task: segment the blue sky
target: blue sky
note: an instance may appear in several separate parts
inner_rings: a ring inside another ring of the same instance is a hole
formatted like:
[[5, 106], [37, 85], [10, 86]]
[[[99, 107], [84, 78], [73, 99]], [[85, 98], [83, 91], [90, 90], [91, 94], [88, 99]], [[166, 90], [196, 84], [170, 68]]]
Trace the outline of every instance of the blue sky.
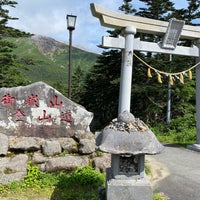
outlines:
[[[122, 5], [123, 0], [16, 0], [18, 4], [16, 8], [10, 9], [10, 15], [14, 17], [18, 17], [20, 19], [15, 21], [10, 21], [8, 25], [21, 30], [36, 34], [48, 36], [60, 41], [68, 42], [69, 38], [69, 34], [66, 25], [66, 15], [69, 14], [77, 15], [76, 29], [73, 32], [73, 45], [87, 50], [92, 52], [101, 53], [101, 49], [96, 46], [101, 44], [101, 40], [102, 36], [106, 36], [108, 28], [102, 27], [101, 26], [98, 19], [92, 16], [90, 9], [90, 3], [95, 3], [110, 10], [119, 12], [118, 8]], [[176, 8], [183, 8], [187, 6], [186, 0], [173, 0]], [[137, 0], [133, 0], [133, 6], [137, 8], [137, 9], [142, 6], [142, 3]]]

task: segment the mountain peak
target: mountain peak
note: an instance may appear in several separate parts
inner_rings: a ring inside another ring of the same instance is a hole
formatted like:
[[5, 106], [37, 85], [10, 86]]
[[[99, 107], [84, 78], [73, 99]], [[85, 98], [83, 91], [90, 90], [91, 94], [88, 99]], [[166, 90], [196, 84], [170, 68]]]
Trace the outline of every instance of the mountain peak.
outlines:
[[31, 37], [31, 41], [37, 46], [40, 51], [41, 52], [45, 54], [50, 53], [52, 53], [56, 51], [57, 49], [62, 48], [66, 46], [67, 45], [61, 42], [59, 42], [52, 38], [45, 36], [39, 35], [35, 35]]

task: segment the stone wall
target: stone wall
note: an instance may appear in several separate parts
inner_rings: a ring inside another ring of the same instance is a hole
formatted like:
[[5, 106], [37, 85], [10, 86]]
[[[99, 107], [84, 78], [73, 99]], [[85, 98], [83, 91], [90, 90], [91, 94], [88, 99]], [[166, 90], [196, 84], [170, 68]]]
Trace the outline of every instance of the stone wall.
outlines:
[[76, 131], [73, 136], [69, 137], [65, 137], [46, 139], [38, 137], [26, 137], [8, 136], [0, 133], [0, 184], [10, 182], [14, 180], [18, 180], [23, 178], [26, 174], [27, 166], [29, 161], [34, 164], [38, 166], [40, 170], [48, 172], [53, 172], [62, 170], [67, 171], [73, 171], [75, 168], [92, 164], [95, 168], [105, 172], [106, 164], [110, 162], [108, 157], [106, 163], [101, 161], [104, 159], [104, 156], [98, 157], [95, 151], [95, 137], [93, 133], [81, 131]]
[[110, 156], [106, 154], [102, 157], [98, 157], [95, 151], [95, 135], [89, 131], [89, 126], [93, 116], [93, 114], [87, 111], [83, 106], [79, 105], [68, 99], [52, 87], [42, 82], [38, 82], [24, 87], [8, 88], [1, 88], [0, 91], [0, 184], [22, 179], [26, 176], [28, 163], [28, 161], [38, 166], [40, 170], [48, 172], [53, 172], [62, 170], [67, 171], [72, 171], [78, 167], [89, 165], [93, 166], [101, 171], [105, 171], [105, 168], [110, 165]]

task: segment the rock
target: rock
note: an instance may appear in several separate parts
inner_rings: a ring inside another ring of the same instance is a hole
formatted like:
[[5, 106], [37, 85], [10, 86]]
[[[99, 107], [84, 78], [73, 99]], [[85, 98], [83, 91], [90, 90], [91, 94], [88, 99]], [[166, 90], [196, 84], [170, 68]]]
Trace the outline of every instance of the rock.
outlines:
[[5, 135], [0, 133], [0, 155], [6, 155], [8, 151], [8, 137]]
[[127, 111], [122, 112], [124, 113], [119, 114], [118, 119], [118, 121], [126, 123], [129, 123], [135, 120], [135, 118], [133, 114]]
[[78, 151], [78, 145], [76, 141], [74, 139], [70, 138], [59, 138], [60, 146], [61, 144], [62, 149], [68, 152], [69, 153], [77, 153]]
[[0, 158], [0, 184], [3, 184], [14, 181], [15, 180], [19, 180], [25, 177], [27, 173], [27, 168], [28, 156], [24, 154], [19, 154], [14, 157], [10, 158], [4, 157], [6, 158]]
[[19, 154], [12, 158], [11, 157], [7, 167], [8, 168], [13, 172], [26, 172], [27, 168], [28, 156], [25, 154]]
[[42, 151], [44, 155], [48, 156], [52, 156], [60, 154], [62, 150], [60, 144], [57, 140], [51, 141], [46, 140], [42, 145]]
[[98, 157], [95, 157], [94, 161], [93, 159], [93, 165], [96, 170], [98, 170], [103, 173], [104, 172], [106, 172], [106, 169], [111, 167], [111, 155], [106, 153], [103, 153], [103, 155]]
[[94, 152], [95, 150], [96, 145], [95, 143], [95, 139], [81, 139], [79, 143], [79, 152], [82, 154], [90, 154]]
[[26, 86], [22, 86], [10, 88], [0, 88], [0, 100], [1, 102], [0, 107], [1, 111], [0, 120], [0, 132], [6, 135], [11, 136], [11, 135], [15, 136], [36, 137], [47, 138], [66, 137], [71, 136], [74, 132], [78, 130], [82, 130], [87, 131], [91, 122], [93, 117], [93, 113], [89, 112], [82, 106], [74, 102], [67, 98], [58, 91], [43, 82], [37, 82]]
[[94, 139], [95, 137], [95, 136], [92, 132], [80, 130], [78, 131], [77, 131], [74, 133], [74, 137], [79, 141], [82, 139]]
[[30, 137], [22, 137], [10, 136], [9, 139], [9, 148], [13, 150], [22, 150], [26, 151], [26, 150], [30, 151], [34, 151], [39, 150], [41, 149], [41, 145], [44, 140], [42, 138]]
[[43, 154], [39, 152], [35, 152], [33, 155], [32, 160], [33, 163], [38, 164], [44, 163], [49, 159], [43, 155]]
[[6, 174], [0, 174], [0, 184], [4, 184], [13, 182], [14, 181], [19, 181], [25, 177], [27, 173], [25, 172], [14, 172], [16, 173]]
[[89, 159], [85, 156], [75, 156], [67, 155], [63, 157], [58, 157], [49, 159], [46, 163], [46, 167], [45, 167], [47, 172], [51, 172], [58, 171], [62, 170], [71, 171], [75, 170], [77, 167], [81, 167], [89, 165]]

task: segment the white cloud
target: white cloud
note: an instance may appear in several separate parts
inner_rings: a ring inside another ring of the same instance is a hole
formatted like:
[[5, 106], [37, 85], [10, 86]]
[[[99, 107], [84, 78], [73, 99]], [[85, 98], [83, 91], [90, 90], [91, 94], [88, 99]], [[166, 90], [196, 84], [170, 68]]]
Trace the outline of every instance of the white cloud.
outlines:
[[[35, 34], [46, 35], [62, 41], [68, 42], [68, 31], [66, 25], [66, 14], [72, 14], [77, 15], [77, 19], [76, 28], [73, 32], [73, 45], [77, 45], [90, 51], [102, 52], [95, 46], [101, 44], [101, 37], [108, 34], [106, 32], [107, 28], [101, 26], [99, 21], [100, 20], [92, 16], [90, 8], [90, 3], [95, 3], [103, 7], [114, 11], [118, 11], [119, 6], [121, 6], [123, 2], [122, 0], [16, 0], [19, 4], [14, 8], [10, 9], [11, 16], [17, 17], [20, 19], [9, 23], [10, 26]], [[133, 1], [134, 5], [136, 5], [138, 1]]]

